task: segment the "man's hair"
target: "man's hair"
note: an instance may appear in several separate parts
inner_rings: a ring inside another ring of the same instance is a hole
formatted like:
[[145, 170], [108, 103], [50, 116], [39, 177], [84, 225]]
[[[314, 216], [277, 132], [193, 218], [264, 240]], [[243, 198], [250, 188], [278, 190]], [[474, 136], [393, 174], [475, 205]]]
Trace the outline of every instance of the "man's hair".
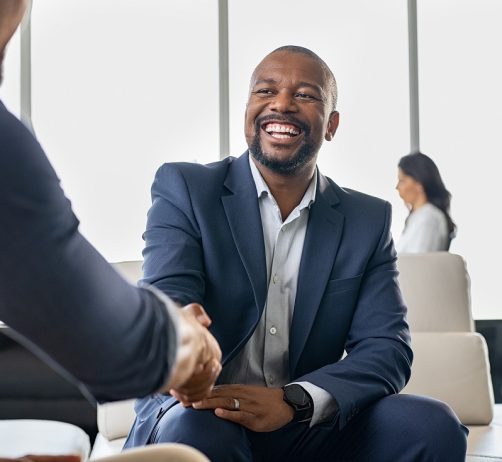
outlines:
[[336, 110], [337, 100], [338, 93], [336, 80], [333, 73], [327, 64], [315, 53], [309, 49], [300, 46], [292, 45], [285, 45], [287, 46], [282, 46], [272, 51], [269, 56], [275, 53], [280, 52], [288, 52], [293, 53], [302, 54], [311, 58], [316, 61], [323, 71], [325, 75], [326, 81], [328, 85], [328, 89], [331, 100], [332, 111]]

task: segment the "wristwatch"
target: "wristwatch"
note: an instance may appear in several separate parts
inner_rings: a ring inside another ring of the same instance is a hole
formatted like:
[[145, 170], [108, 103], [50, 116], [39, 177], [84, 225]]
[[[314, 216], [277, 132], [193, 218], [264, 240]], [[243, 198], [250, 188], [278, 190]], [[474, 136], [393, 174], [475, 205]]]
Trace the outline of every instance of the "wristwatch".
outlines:
[[298, 384], [289, 384], [282, 387], [284, 393], [283, 396], [283, 400], [294, 409], [295, 413], [293, 419], [294, 422], [303, 422], [310, 421], [312, 417], [314, 408], [312, 398], [304, 388]]

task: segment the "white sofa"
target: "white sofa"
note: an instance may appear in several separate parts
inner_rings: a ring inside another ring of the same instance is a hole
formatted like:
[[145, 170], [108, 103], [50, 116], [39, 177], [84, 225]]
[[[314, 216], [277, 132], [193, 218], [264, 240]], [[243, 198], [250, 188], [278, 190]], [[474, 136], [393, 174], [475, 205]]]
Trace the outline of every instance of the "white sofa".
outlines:
[[[412, 377], [403, 392], [428, 396], [447, 402], [455, 411], [463, 423], [469, 426], [468, 462], [491, 462], [502, 461], [502, 405], [494, 405], [486, 342], [482, 336], [474, 332], [474, 325], [471, 313], [470, 292], [470, 282], [464, 261], [460, 256], [444, 252], [438, 253], [400, 255], [398, 261], [400, 285], [409, 310], [408, 317], [412, 334], [412, 342], [415, 355]], [[99, 433], [91, 455], [91, 459], [115, 453], [121, 449], [134, 417], [131, 401], [98, 406], [98, 423]], [[124, 262], [116, 264], [116, 268], [131, 281], [137, 281], [141, 276], [141, 262]]]

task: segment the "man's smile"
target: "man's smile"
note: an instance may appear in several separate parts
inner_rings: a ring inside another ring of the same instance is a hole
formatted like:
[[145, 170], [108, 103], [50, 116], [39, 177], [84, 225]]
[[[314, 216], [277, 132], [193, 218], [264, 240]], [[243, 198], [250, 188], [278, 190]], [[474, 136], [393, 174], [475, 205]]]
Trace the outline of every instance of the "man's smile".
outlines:
[[301, 133], [301, 129], [293, 124], [288, 124], [276, 122], [269, 122], [262, 125], [262, 129], [268, 134], [273, 137], [277, 139], [288, 139], [293, 138], [297, 136]]
[[255, 122], [256, 133], [259, 134], [261, 141], [271, 146], [279, 147], [281, 146], [286, 147], [301, 144], [310, 133], [309, 125], [295, 117], [287, 117], [279, 115], [274, 115], [270, 114], [258, 118]]

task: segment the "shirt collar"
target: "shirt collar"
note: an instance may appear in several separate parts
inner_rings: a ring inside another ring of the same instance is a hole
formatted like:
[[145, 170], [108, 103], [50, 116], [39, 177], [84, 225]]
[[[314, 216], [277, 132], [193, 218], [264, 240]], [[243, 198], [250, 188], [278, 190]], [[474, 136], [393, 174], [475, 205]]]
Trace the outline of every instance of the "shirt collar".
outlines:
[[[258, 199], [266, 195], [273, 197], [268, 186], [262, 176], [251, 157], [251, 154], [249, 154], [248, 158], [253, 179], [256, 187]], [[299, 211], [307, 207], [310, 208], [313, 203], [315, 202], [317, 186], [317, 166], [316, 171], [301, 201], [297, 207]]]

